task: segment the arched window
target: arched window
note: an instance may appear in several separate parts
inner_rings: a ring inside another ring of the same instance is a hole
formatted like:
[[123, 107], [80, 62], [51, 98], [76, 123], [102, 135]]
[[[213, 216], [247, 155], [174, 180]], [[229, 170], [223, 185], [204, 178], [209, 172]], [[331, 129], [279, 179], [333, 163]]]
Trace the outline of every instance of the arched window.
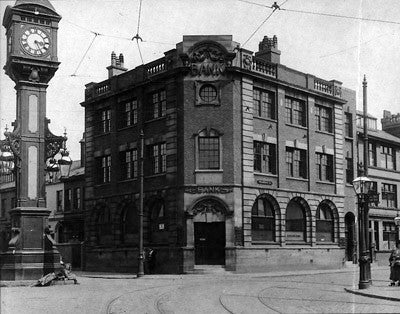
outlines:
[[327, 203], [321, 203], [318, 207], [316, 214], [316, 238], [317, 242], [334, 242], [334, 219], [332, 210]]
[[305, 210], [299, 202], [295, 200], [291, 200], [288, 205], [286, 211], [286, 238], [287, 242], [306, 242], [306, 219]]
[[273, 206], [269, 200], [265, 197], [262, 196], [257, 198], [252, 208], [252, 241], [275, 241], [275, 212]]
[[151, 216], [152, 226], [153, 231], [162, 231], [166, 229], [166, 221], [165, 204], [163, 199], [156, 199], [153, 203], [151, 207]]
[[136, 208], [133, 204], [129, 204], [129, 205], [124, 206], [121, 216], [120, 225], [120, 237], [121, 243], [133, 243], [134, 241], [134, 237], [138, 232], [138, 227], [137, 212]]
[[197, 168], [202, 170], [211, 169], [221, 169], [221, 164], [220, 135], [217, 131], [213, 129], [207, 130], [205, 129], [200, 132], [197, 137]]
[[99, 208], [99, 212], [96, 224], [97, 236], [98, 243], [104, 244], [110, 240], [112, 235], [112, 225], [111, 214], [110, 209], [105, 206], [103, 206]]

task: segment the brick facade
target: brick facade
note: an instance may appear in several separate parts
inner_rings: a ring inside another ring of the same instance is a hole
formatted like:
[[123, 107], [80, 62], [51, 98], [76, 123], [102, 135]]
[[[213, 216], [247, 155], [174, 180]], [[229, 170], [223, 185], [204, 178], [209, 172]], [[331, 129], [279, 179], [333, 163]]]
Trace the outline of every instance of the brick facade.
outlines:
[[[183, 273], [192, 271], [197, 264], [223, 264], [228, 270], [245, 271], [265, 271], [270, 269], [294, 267], [300, 269], [338, 267], [345, 258], [345, 245], [350, 241], [345, 238], [345, 213], [354, 211], [354, 198], [345, 185], [344, 159], [350, 156], [354, 163], [355, 143], [352, 138], [344, 139], [344, 112], [355, 112], [355, 92], [343, 89], [338, 81], [326, 81], [281, 65], [277, 39], [265, 37], [255, 58], [252, 52], [241, 48], [230, 36], [184, 36], [183, 41], [161, 59], [128, 71], [112, 55], [112, 70], [108, 81], [86, 84], [85, 100], [81, 105], [85, 107], [86, 161], [85, 215], [86, 269], [114, 271], [136, 271], [138, 239], [137, 216], [139, 205], [139, 176], [126, 180], [121, 179], [122, 165], [121, 154], [128, 149], [140, 151], [139, 131], [144, 131], [144, 232], [145, 246], [154, 248], [157, 253], [155, 272]], [[124, 103], [132, 100], [138, 101], [137, 123], [123, 128], [119, 127]], [[272, 105], [257, 116], [254, 105], [254, 89], [264, 93]], [[268, 171], [255, 171], [255, 142], [269, 149], [268, 165], [264, 155], [258, 160], [263, 167], [273, 167]], [[273, 216], [255, 217], [254, 211], [257, 201], [272, 207]], [[101, 112], [110, 109], [110, 129], [99, 133]], [[166, 103], [155, 109], [153, 104], [157, 91], [165, 91]], [[165, 144], [165, 157], [153, 157], [161, 152], [150, 147], [161, 143]], [[104, 156], [111, 156], [111, 169], [99, 163]], [[327, 227], [326, 239], [320, 235], [324, 223]], [[125, 233], [132, 234], [129, 241], [121, 241]], [[99, 174], [106, 174], [105, 182], [99, 182]], [[151, 168], [160, 161], [156, 175]], [[317, 105], [324, 114], [316, 116]], [[295, 168], [289, 176], [288, 166]], [[295, 220], [301, 212], [303, 220]], [[259, 217], [264, 222], [254, 223]], [[270, 238], [262, 239], [268, 232]], [[261, 239], [256, 240], [256, 231]]]

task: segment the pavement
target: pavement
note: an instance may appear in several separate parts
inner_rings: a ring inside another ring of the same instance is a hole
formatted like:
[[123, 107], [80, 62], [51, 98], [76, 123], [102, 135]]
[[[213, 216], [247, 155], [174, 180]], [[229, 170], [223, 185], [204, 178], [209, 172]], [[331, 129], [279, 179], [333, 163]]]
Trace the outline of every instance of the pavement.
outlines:
[[7, 286], [0, 289], [0, 313], [134, 313], [257, 313], [400, 313], [400, 287], [389, 287], [389, 267], [372, 267], [373, 284], [369, 289], [357, 290], [358, 278], [358, 267], [335, 270], [318, 270], [283, 272], [237, 274], [229, 272], [181, 275], [148, 275], [138, 278], [133, 274], [75, 272], [78, 277], [79, 285], [63, 284], [39, 288], [2, 284]]

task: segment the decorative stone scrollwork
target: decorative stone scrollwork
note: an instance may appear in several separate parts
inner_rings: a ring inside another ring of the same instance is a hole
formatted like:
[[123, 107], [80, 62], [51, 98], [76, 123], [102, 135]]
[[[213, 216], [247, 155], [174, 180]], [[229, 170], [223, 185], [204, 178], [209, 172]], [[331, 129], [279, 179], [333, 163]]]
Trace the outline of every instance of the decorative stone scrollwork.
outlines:
[[218, 199], [217, 197], [207, 196], [208, 197], [203, 197], [198, 200], [186, 213], [188, 216], [204, 215], [208, 213], [211, 214], [226, 216], [231, 216], [233, 213], [224, 202]]
[[252, 56], [248, 55], [243, 55], [243, 59], [242, 61], [243, 65], [242, 63], [243, 68], [250, 70], [251, 70], [252, 66]]
[[190, 66], [192, 76], [217, 76], [224, 73], [227, 67], [231, 66], [233, 59], [237, 54], [228, 52], [226, 48], [220, 44], [216, 42], [210, 41], [204, 41], [194, 45], [188, 53], [181, 56], [182, 61], [185, 66]]

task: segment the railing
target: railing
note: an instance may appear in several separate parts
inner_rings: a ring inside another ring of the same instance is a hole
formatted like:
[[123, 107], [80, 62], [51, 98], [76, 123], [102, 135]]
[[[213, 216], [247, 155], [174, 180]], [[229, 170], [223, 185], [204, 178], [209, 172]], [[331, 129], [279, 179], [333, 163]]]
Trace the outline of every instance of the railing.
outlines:
[[253, 71], [261, 73], [267, 75], [267, 76], [276, 77], [276, 64], [272, 64], [265, 61], [260, 60], [253, 57], [252, 62], [252, 69]]
[[94, 90], [95, 91], [95, 95], [97, 96], [108, 92], [109, 90], [110, 92], [110, 86], [108, 82], [100, 85], [97, 85]]
[[321, 92], [328, 94], [333, 96], [333, 83], [329, 82], [319, 79], [315, 78], [314, 81], [314, 89]]
[[162, 58], [151, 63], [146, 66], [147, 70], [147, 73], [149, 76], [152, 75], [162, 72], [166, 71], [166, 63], [165, 58]]
[[0, 177], [0, 183], [10, 183], [15, 181], [15, 178], [13, 173], [9, 174], [2, 174]]

